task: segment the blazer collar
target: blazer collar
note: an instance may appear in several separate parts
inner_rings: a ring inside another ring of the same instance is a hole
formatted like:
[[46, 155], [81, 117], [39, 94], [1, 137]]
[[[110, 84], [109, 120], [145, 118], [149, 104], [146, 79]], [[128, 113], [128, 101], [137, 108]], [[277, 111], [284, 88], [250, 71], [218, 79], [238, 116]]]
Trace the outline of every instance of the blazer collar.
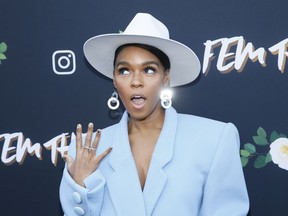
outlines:
[[123, 165], [123, 162], [130, 156], [132, 156], [132, 154], [129, 142], [128, 131], [128, 116], [127, 111], [125, 111], [119, 123], [118, 124], [114, 137], [112, 146], [113, 148], [112, 152], [110, 154], [109, 161], [113, 169], [116, 170]]
[[171, 161], [173, 154], [173, 150], [177, 124], [177, 112], [171, 107], [165, 111], [165, 117], [163, 126], [152, 156], [143, 192], [142, 192], [136, 167], [132, 153], [130, 148], [127, 123], [128, 121], [128, 116], [127, 112], [124, 113], [117, 127], [113, 144], [113, 149], [109, 157], [109, 161], [111, 166], [115, 171], [107, 181], [108, 188], [111, 199], [118, 215], [139, 215], [137, 216], [151, 215], [158, 200], [165, 186], [167, 180], [167, 176], [163, 170], [164, 166]]
[[162, 168], [172, 160], [177, 124], [177, 114], [173, 107], [168, 108], [170, 109], [166, 109], [164, 123], [159, 137], [152, 156], [151, 160], [150, 165], [146, 179], [144, 190], [143, 192], [147, 215], [151, 215], [161, 194], [165, 187], [167, 179], [164, 169]]
[[163, 167], [172, 159], [173, 153], [174, 142], [176, 133], [177, 123], [177, 113], [174, 108], [170, 107], [169, 109], [166, 109], [164, 123], [159, 137], [153, 153], [153, 159], [157, 160], [158, 164], [159, 163], [160, 167]]

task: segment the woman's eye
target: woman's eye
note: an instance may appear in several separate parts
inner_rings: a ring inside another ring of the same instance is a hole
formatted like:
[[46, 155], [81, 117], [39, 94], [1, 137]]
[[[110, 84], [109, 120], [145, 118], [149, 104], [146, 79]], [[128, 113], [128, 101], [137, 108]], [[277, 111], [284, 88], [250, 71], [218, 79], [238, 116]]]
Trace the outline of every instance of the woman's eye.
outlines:
[[121, 68], [118, 70], [120, 74], [126, 75], [130, 74], [129, 70], [126, 68]]
[[145, 73], [150, 74], [152, 74], [156, 72], [155, 68], [151, 67], [147, 67], [144, 69]]

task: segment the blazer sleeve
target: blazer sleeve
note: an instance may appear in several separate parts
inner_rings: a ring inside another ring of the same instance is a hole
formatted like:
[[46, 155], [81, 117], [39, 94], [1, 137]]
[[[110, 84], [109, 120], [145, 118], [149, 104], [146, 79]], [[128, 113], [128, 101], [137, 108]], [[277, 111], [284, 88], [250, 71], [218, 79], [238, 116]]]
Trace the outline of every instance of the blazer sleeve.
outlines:
[[215, 154], [204, 188], [202, 207], [200, 213], [201, 216], [242, 216], [247, 215], [249, 208], [249, 201], [243, 171], [240, 160], [239, 150], [240, 146], [238, 131], [234, 125], [230, 123], [224, 125], [224, 127], [218, 141], [218, 145]]
[[[60, 200], [64, 214], [64, 215], [69, 216], [77, 216], [81, 215], [90, 216], [96, 216], [100, 215], [102, 203], [103, 203], [104, 191], [105, 184], [106, 182], [100, 170], [98, 169], [84, 180], [85, 188], [76, 183], [72, 178], [69, 173], [66, 165], [65, 165], [59, 191], [60, 195]], [[74, 140], [70, 145], [68, 154], [74, 158], [76, 153], [76, 145]]]

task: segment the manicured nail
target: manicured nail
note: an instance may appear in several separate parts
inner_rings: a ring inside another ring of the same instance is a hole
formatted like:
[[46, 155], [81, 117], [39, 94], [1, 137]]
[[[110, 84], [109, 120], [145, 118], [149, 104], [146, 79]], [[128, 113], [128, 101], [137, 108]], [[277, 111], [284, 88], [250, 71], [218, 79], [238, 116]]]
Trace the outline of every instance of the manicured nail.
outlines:
[[89, 123], [88, 127], [91, 127], [89, 128], [93, 127], [93, 123]]
[[99, 134], [101, 134], [101, 129], [97, 129], [96, 133]]
[[81, 124], [77, 124], [77, 128], [80, 129], [81, 128]]

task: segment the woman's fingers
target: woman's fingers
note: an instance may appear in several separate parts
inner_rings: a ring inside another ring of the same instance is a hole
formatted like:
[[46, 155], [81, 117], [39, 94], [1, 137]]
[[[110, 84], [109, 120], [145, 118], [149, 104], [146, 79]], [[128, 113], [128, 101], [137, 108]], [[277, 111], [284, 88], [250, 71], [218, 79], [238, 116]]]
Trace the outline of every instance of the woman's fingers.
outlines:
[[95, 138], [92, 145], [92, 148], [97, 149], [101, 134], [101, 129], [98, 129], [96, 132]]
[[81, 124], [78, 124], [76, 130], [76, 152], [79, 152], [82, 148], [82, 128]]
[[71, 156], [66, 154], [66, 155], [63, 156], [63, 160], [67, 163], [67, 167], [70, 174], [71, 172], [71, 168], [74, 161], [72, 157]]
[[88, 126], [87, 132], [85, 140], [85, 146], [87, 147], [91, 147], [92, 136], [93, 130], [93, 123], [89, 123]]
[[98, 145], [101, 135], [101, 129], [98, 129], [96, 132], [96, 134], [91, 148], [94, 153], [94, 158], [95, 156], [97, 166], [99, 166], [100, 162], [110, 153], [112, 149], [111, 147], [107, 149], [101, 154], [98, 156], [96, 156], [96, 152]]
[[81, 124], [77, 124], [76, 135], [76, 155], [75, 159], [68, 155], [64, 155], [63, 158], [66, 162], [68, 171], [71, 176], [74, 180], [76, 182], [80, 185], [84, 186], [83, 181], [88, 176], [98, 168], [102, 160], [111, 152], [112, 148], [107, 149], [98, 156], [96, 153], [101, 134], [101, 130], [97, 130], [94, 140], [92, 142], [93, 132], [93, 122], [88, 125], [87, 133], [85, 139], [83, 146], [82, 138], [83, 134], [82, 133], [82, 128]]
[[112, 147], [111, 147], [107, 149], [103, 152], [103, 153], [98, 156], [97, 159], [98, 164], [112, 151]]

